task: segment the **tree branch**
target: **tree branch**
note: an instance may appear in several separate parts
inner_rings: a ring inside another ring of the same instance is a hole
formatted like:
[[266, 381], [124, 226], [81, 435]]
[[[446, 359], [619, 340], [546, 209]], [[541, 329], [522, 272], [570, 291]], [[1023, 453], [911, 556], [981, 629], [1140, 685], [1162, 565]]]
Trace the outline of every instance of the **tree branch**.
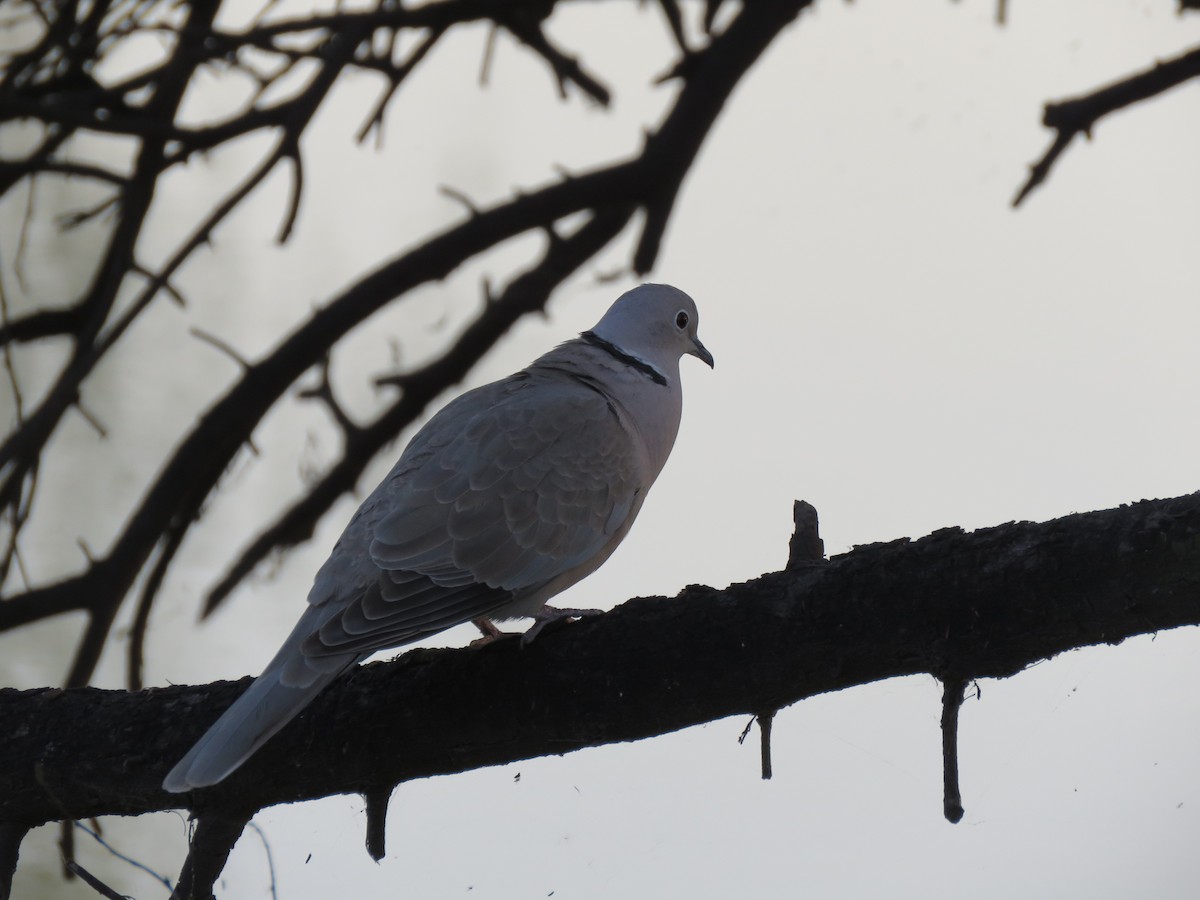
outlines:
[[177, 885], [169, 900], [213, 900], [213, 886], [220, 875], [229, 854], [249, 821], [250, 815], [245, 813], [231, 813], [215, 810], [200, 814], [190, 842], [190, 849]]
[[965, 679], [949, 676], [943, 680], [942, 716], [941, 721], [943, 756], [943, 812], [946, 819], [953, 824], [957, 824], [964, 816], [959, 780], [958, 749], [958, 726], [959, 712], [962, 705], [967, 684]]
[[[163, 774], [250, 681], [128, 692], [95, 689], [0, 691], [0, 715], [11, 735], [0, 747], [0, 822], [23, 828], [64, 816], [60, 798], [70, 798], [71, 817], [143, 813], [187, 804], [202, 817], [341, 793], [372, 795], [403, 781], [658, 735], [721, 717], [779, 709], [807, 697], [891, 677], [927, 672], [943, 680], [1009, 676], [1065, 650], [1200, 622], [1200, 494], [1034, 523], [1012, 523], [971, 533], [948, 527], [920, 540], [868, 545], [819, 565], [769, 574], [722, 591], [693, 586], [674, 599], [636, 599], [601, 617], [550, 629], [528, 647], [504, 640], [480, 649], [411, 651], [393, 662], [360, 667], [333, 684], [310, 707], [225, 783], [179, 798], [160, 789]], [[489, 704], [475, 702], [480, 684], [489, 685]]]
[[0, 900], [9, 900], [11, 893], [11, 887], [19, 857], [19, 849], [28, 828], [0, 817]]
[[1200, 75], [1200, 48], [1196, 48], [1182, 55], [1081, 97], [1047, 104], [1044, 111], [1043, 125], [1056, 131], [1055, 139], [1042, 158], [1030, 168], [1030, 175], [1013, 200], [1013, 207], [1019, 206], [1031, 192], [1044, 182], [1054, 164], [1076, 135], [1083, 134], [1090, 138], [1093, 127], [1102, 117], [1132, 104], [1147, 100]]

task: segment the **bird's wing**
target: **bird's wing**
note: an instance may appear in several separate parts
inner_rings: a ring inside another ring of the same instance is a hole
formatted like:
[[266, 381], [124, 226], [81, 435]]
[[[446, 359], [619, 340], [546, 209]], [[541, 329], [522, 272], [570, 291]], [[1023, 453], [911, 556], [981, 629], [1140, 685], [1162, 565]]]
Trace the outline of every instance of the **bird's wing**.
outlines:
[[648, 484], [644, 447], [623, 421], [616, 405], [601, 391], [571, 377], [524, 374], [485, 388], [484, 397], [468, 395], [436, 416], [410, 449], [408, 465], [398, 465], [374, 504], [381, 510], [370, 530], [369, 555], [379, 573], [377, 580], [322, 624], [302, 648], [306, 656], [371, 652], [409, 642], [497, 610], [516, 599], [536, 592], [575, 569], [586, 575], [593, 560], [605, 558], [625, 531]]

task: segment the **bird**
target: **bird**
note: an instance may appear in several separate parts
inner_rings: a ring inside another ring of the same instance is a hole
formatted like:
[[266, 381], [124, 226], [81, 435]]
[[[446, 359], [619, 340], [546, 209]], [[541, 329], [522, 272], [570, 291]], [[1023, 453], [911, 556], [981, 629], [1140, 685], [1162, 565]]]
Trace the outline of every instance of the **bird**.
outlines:
[[593, 328], [554, 348], [514, 375], [463, 393], [435, 414], [413, 437], [390, 472], [359, 507], [315, 577], [304, 613], [266, 668], [166, 775], [163, 789], [177, 794], [217, 784], [229, 776], [336, 678], [374, 653], [417, 641], [471, 620], [489, 637], [500, 634], [492, 620], [534, 618], [522, 641], [530, 641], [547, 622], [592, 611], [552, 608], [547, 601], [596, 570], [625, 538], [675, 443], [682, 412], [680, 360], [693, 355], [712, 368], [715, 361], [698, 337], [698, 309], [689, 294], [667, 284], [643, 284], [621, 294]]

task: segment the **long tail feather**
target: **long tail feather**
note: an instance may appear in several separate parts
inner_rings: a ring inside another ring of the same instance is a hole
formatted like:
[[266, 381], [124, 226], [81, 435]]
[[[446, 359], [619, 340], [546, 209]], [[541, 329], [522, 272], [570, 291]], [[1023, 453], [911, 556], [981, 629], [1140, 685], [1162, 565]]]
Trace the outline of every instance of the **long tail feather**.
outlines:
[[328, 615], [328, 611], [310, 608], [264, 671], [251, 685], [217, 720], [165, 778], [163, 786], [167, 792], [179, 793], [215, 784], [229, 775], [310, 703], [314, 697], [339, 675], [363, 657], [360, 653], [309, 661], [300, 650], [300, 644]]

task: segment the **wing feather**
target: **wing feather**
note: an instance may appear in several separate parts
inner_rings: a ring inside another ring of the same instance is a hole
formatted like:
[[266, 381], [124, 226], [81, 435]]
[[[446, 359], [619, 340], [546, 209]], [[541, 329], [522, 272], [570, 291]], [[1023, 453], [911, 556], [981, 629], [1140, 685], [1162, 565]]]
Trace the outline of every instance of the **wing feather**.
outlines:
[[364, 508], [379, 511], [366, 525], [362, 540], [375, 573], [357, 596], [343, 599], [344, 609], [328, 618], [302, 646], [303, 654], [314, 657], [368, 653], [414, 641], [455, 624], [492, 613], [606, 554], [634, 511], [646, 465], [644, 448], [604, 395], [563, 375], [535, 377], [527, 373], [462, 396], [431, 420]]

